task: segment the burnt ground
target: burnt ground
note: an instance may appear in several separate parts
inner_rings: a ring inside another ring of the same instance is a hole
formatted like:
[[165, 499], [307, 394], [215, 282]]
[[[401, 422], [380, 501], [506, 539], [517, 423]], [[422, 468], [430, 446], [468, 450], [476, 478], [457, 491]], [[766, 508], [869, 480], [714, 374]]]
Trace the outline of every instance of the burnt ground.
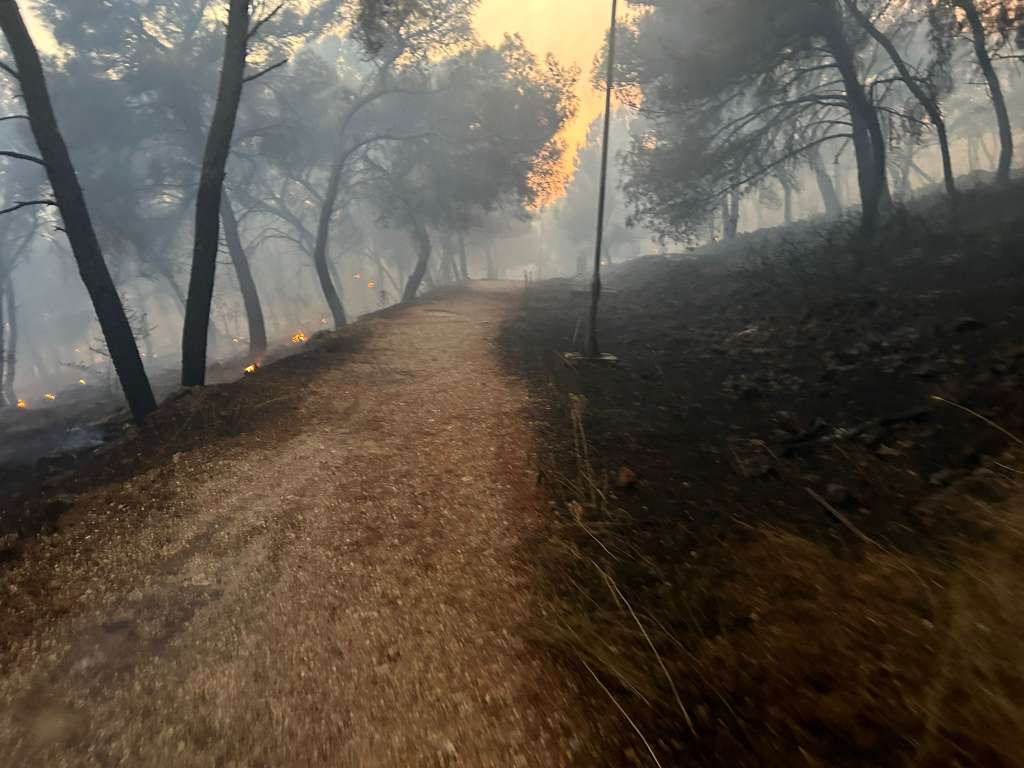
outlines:
[[[707, 253], [641, 259], [610, 270], [601, 307], [602, 349], [621, 358], [617, 365], [566, 361], [583, 336], [586, 285], [565, 281], [538, 282], [503, 337], [512, 369], [528, 378], [543, 403], [534, 415], [548, 439], [543, 474], [564, 511], [562, 532], [543, 560], [540, 576], [558, 604], [544, 637], [625, 711], [621, 763], [643, 765], [1020, 765], [1024, 760], [1024, 671], [1017, 638], [1024, 623], [1019, 477], [1024, 417], [1024, 249], [1016, 212], [993, 195], [971, 199], [962, 228], [905, 213], [877, 248], [867, 249], [811, 234], [748, 238]], [[576, 417], [587, 441], [573, 438]]]

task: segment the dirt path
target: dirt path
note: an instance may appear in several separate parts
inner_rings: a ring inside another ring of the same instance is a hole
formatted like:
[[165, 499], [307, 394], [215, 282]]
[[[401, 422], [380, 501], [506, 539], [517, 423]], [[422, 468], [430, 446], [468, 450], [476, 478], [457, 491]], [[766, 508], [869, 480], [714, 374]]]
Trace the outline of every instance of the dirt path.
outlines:
[[[6, 638], [0, 687], [0, 752], [7, 765], [260, 766], [554, 766], [597, 763], [585, 713], [569, 683], [524, 637], [537, 609], [524, 556], [545, 519], [529, 462], [531, 438], [523, 413], [527, 388], [502, 373], [493, 339], [518, 299], [513, 288], [485, 284], [368, 321], [366, 345], [305, 383], [292, 431], [255, 434], [242, 449], [211, 447], [176, 456], [169, 482], [147, 490], [156, 501], [142, 525], [121, 523], [117, 506], [89, 514], [58, 535], [42, 538], [0, 577], [3, 615], [25, 617], [25, 637]], [[24, 584], [45, 582], [45, 594], [25, 594]]]

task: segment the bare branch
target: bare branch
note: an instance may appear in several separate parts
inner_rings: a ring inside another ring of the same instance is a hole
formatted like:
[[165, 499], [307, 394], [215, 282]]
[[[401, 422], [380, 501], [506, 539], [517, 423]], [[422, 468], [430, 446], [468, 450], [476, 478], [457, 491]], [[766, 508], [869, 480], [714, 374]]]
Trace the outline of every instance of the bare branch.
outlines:
[[247, 76], [243, 78], [243, 83], [251, 82], [283, 66], [287, 64], [289, 60], [285, 58], [253, 74]]
[[0, 215], [2, 215], [16, 211], [26, 207], [37, 206], [52, 206], [56, 207], [58, 204], [55, 200], [45, 199], [43, 200], [17, 201], [12, 205], [4, 209], [0, 210]]
[[8, 157], [28, 161], [46, 167], [46, 163], [40, 158], [30, 155], [18, 152], [10, 151], [0, 151], [0, 157]]
[[281, 2], [277, 7], [254, 25], [247, 35], [246, 40], [250, 40], [257, 35], [260, 29], [277, 15], [284, 6], [284, 2]]
[[0, 69], [8, 74], [15, 79], [20, 81], [20, 76], [16, 70], [5, 62], [0, 62]]

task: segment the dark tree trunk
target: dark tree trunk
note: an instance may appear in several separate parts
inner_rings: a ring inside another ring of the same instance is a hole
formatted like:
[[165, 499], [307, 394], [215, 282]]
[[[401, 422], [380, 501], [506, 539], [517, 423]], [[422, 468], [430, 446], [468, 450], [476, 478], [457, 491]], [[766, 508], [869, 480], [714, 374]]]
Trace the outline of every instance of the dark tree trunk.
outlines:
[[841, 163], [838, 159], [834, 162], [833, 169], [833, 185], [839, 204], [840, 213], [844, 209], [848, 198], [846, 186], [846, 177]]
[[0, 23], [14, 58], [31, 129], [45, 165], [47, 173], [81, 277], [92, 302], [113, 364], [135, 420], [140, 423], [157, 405], [141, 359], [133, 332], [102, 254], [80, 186], [51, 104], [39, 56], [14, 0], [0, 0]]
[[[5, 302], [6, 296], [6, 280], [4, 285], [0, 286], [0, 382], [6, 381], [6, 371], [8, 363], [8, 358], [6, 346]], [[0, 408], [8, 406], [13, 404], [12, 399], [7, 395], [6, 388], [0, 387]]]
[[987, 83], [997, 120], [1001, 147], [996, 173], [996, 179], [999, 184], [1009, 183], [1013, 151], [1013, 136], [1009, 117], [1001, 85], [987, 49], [985, 28], [973, 0], [959, 0], [957, 4], [964, 12], [972, 33], [972, 39], [979, 66]]
[[740, 195], [738, 190], [733, 190], [723, 198], [722, 208], [723, 224], [723, 240], [731, 240], [737, 235], [739, 222], [740, 210]]
[[458, 240], [459, 264], [461, 272], [461, 279], [468, 281], [471, 279], [469, 274], [468, 261], [463, 231], [460, 229], [457, 236]]
[[243, 86], [249, 28], [249, 0], [230, 0], [228, 23], [217, 101], [205, 148], [197, 196], [193, 256], [184, 323], [182, 349], [182, 385], [187, 386], [201, 386], [205, 383], [207, 348], [219, 241], [222, 188]]
[[18, 343], [19, 331], [17, 306], [15, 296], [14, 276], [12, 272], [8, 277], [3, 290], [3, 303], [6, 309], [7, 327], [7, 337], [3, 354], [3, 374], [0, 380], [0, 389], [3, 397], [9, 405], [14, 405], [18, 402], [15, 390], [16, 369], [18, 354]]
[[914, 155], [913, 146], [905, 146], [900, 160], [899, 173], [899, 177], [897, 182], [896, 193], [897, 198], [904, 199], [909, 196], [911, 190], [910, 179], [910, 174], [914, 163], [913, 159]]
[[417, 259], [416, 264], [407, 282], [402, 298], [402, 302], [411, 302], [416, 298], [430, 262], [431, 246], [429, 234], [424, 226], [417, 216], [411, 213], [412, 225], [412, 240], [417, 252]]
[[866, 235], [873, 235], [877, 230], [881, 205], [887, 197], [885, 145], [876, 110], [868, 99], [858, 73], [853, 53], [846, 39], [837, 10], [830, 2], [824, 5], [834, 13], [833, 17], [826, 21], [826, 35], [830, 49], [844, 84], [848, 109], [850, 113], [862, 207], [861, 229]]
[[861, 26], [887, 53], [897, 70], [901, 79], [921, 105], [935, 127], [939, 142], [942, 159], [945, 188], [949, 197], [956, 197], [955, 179], [952, 164], [946, 125], [937, 99], [924, 88], [919, 80], [910, 71], [903, 58], [889, 37], [880, 31], [859, 8], [855, 0], [845, 0], [845, 5]]
[[222, 198], [222, 220], [227, 247], [236, 273], [247, 317], [249, 341], [249, 353], [252, 358], [259, 358], [267, 349], [266, 327], [257, 288], [251, 270], [248, 258], [242, 243], [237, 219], [226, 191]]
[[337, 330], [348, 324], [342, 300], [332, 279], [328, 259], [328, 247], [331, 221], [340, 191], [341, 179], [345, 162], [341, 160], [333, 164], [320, 214], [313, 253], [313, 259], [317, 277]]
[[819, 152], [815, 149], [810, 155], [810, 164], [814, 173], [819, 191], [823, 202], [826, 218], [835, 219], [841, 217], [842, 207], [833, 180], [827, 172]]

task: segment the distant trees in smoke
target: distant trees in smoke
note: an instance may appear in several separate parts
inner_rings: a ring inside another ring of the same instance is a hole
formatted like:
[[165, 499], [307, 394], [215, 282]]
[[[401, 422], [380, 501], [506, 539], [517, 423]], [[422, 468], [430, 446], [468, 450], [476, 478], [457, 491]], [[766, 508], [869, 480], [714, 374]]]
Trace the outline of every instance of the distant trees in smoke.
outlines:
[[[623, 55], [617, 71], [619, 93], [645, 118], [625, 156], [625, 190], [635, 219], [674, 239], [693, 240], [719, 215], [726, 238], [734, 234], [737, 198], [780, 187], [787, 202], [801, 177], [811, 176], [819, 190], [823, 208], [829, 217], [839, 215], [840, 191], [830, 170], [850, 162], [856, 175], [863, 233], [871, 235], [895, 191], [905, 195], [913, 173], [934, 181], [919, 165], [921, 148], [936, 147], [946, 194], [956, 197], [956, 172], [951, 144], [960, 133], [974, 148], [981, 126], [994, 125], [999, 149], [994, 168], [997, 183], [1009, 181], [1014, 149], [1006, 89], [1017, 100], [1022, 89], [1011, 63], [1019, 59], [1024, 38], [1024, 4], [1014, 0], [636, 0], [637, 12], [623, 34]], [[984, 92], [972, 83], [979, 79], [986, 84]]]
[[[22, 118], [4, 125], [4, 208], [15, 208], [0, 220], [0, 295], [5, 296], [3, 318], [13, 312], [14, 268], [34, 238], [67, 236], [126, 395], [140, 420], [154, 402], [118, 289], [130, 284], [140, 303], [168, 297], [182, 315], [183, 384], [204, 383], [208, 340], [223, 350], [225, 329], [211, 320], [215, 303], [228, 301], [225, 290], [235, 284], [246, 319], [249, 354], [257, 359], [268, 347], [266, 310], [290, 300], [272, 292], [251, 259], [255, 250], [289, 251], [296, 271], [311, 266], [335, 328], [348, 320], [340, 277], [346, 255], [372, 264], [395, 298], [413, 299], [423, 283], [469, 277], [464, 236], [497, 210], [522, 217], [551, 182], [565, 149], [555, 137], [576, 108], [572, 91], [576, 74], [552, 59], [538, 60], [515, 36], [492, 48], [477, 41], [471, 27], [476, 0], [320, 0], [300, 3], [257, 0], [113, 0], [103, 3], [36, 3], [61, 50], [40, 59], [15, 0], [1, 0], [0, 19], [13, 58], [4, 64], [6, 114]], [[227, 255], [231, 271], [217, 278], [219, 253]], [[406, 247], [387, 235], [388, 229], [405, 234]], [[432, 255], [441, 243], [443, 261]]]

